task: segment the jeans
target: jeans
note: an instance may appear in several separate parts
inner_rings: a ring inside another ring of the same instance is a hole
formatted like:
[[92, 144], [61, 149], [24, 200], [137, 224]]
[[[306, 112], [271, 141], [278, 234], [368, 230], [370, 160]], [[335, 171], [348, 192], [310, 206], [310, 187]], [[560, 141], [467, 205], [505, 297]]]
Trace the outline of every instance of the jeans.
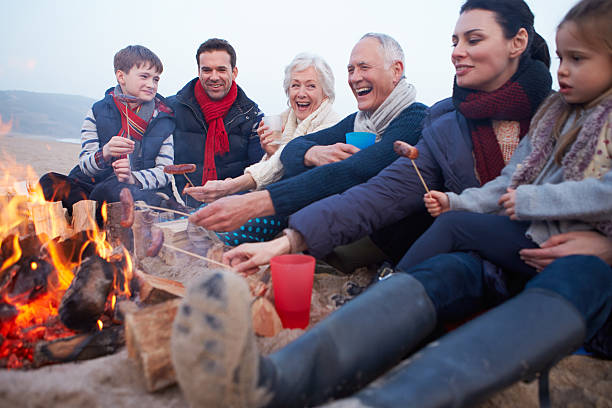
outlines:
[[537, 248], [536, 244], [524, 235], [531, 222], [509, 220], [507, 216], [454, 211], [441, 214], [431, 226], [412, 246], [398, 264], [398, 269], [405, 271], [425, 260], [435, 255], [460, 251], [473, 251], [504, 270], [509, 271], [526, 279], [533, 277], [536, 273], [535, 269], [524, 263], [519, 256], [519, 251], [524, 248]]
[[[556, 293], [575, 306], [585, 320], [587, 327], [587, 341], [592, 338], [606, 322], [612, 311], [612, 268], [597, 257], [581, 255], [574, 255], [558, 259], [525, 283], [525, 289], [543, 289]], [[484, 284], [482, 262], [476, 257], [467, 253], [451, 253], [436, 256], [406, 271], [421, 282], [436, 309], [439, 321], [456, 321], [470, 317], [486, 308], [486, 288]]]

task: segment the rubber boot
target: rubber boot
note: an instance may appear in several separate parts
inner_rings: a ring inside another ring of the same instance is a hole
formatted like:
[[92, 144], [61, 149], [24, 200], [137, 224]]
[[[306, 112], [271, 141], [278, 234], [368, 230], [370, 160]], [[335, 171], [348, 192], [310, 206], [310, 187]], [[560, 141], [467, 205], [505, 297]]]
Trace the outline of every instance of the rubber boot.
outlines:
[[233, 272], [222, 270], [210, 271], [195, 285], [190, 287], [177, 313], [172, 332], [172, 357], [179, 384], [191, 406], [212, 407], [300, 407], [319, 404], [351, 393], [365, 385], [399, 362], [436, 327], [436, 315], [434, 307], [421, 284], [408, 274], [394, 275], [370, 288], [327, 317], [296, 340], [277, 352], [267, 357], [258, 355], [250, 319], [251, 298], [245, 281]]
[[554, 292], [540, 289], [529, 289], [498, 307], [466, 324], [429, 345], [404, 362], [382, 378], [348, 399], [339, 400], [326, 407], [417, 407], [421, 408], [473, 406], [489, 397], [496, 392], [520, 380], [533, 378], [538, 372], [545, 372], [562, 358], [581, 346], [585, 335], [585, 321], [574, 306]]

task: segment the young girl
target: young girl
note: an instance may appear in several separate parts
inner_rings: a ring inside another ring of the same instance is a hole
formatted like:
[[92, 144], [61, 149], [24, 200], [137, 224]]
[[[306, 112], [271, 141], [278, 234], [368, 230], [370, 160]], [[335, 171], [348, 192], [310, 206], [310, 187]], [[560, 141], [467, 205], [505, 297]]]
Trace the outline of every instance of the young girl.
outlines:
[[558, 75], [560, 90], [549, 97], [534, 117], [529, 135], [521, 142], [508, 165], [504, 168], [500, 176], [479, 188], [466, 189], [460, 195], [435, 191], [425, 195], [425, 204], [431, 215], [435, 217], [450, 210], [460, 210], [447, 213], [438, 218], [431, 227], [410, 249], [398, 265], [398, 269], [405, 270], [437, 254], [460, 251], [474, 251], [484, 258], [505, 269], [521, 274], [523, 278], [531, 278], [537, 271], [523, 262], [519, 256], [519, 249], [537, 247], [551, 236], [559, 233], [582, 230], [595, 230], [612, 237], [612, 216], [607, 203], [612, 196], [612, 69], [612, 0], [585, 0], [571, 10], [558, 27], [556, 38], [557, 54], [560, 60]]

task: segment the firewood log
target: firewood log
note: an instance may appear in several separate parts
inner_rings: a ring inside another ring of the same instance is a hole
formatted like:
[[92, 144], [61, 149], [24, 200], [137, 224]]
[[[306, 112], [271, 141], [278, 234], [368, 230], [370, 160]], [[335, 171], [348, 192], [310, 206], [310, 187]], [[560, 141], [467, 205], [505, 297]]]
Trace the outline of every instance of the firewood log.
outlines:
[[265, 337], [274, 337], [283, 329], [281, 320], [273, 304], [268, 300], [262, 297], [258, 297], [253, 303], [251, 307], [253, 329], [256, 334]]
[[135, 278], [138, 279], [138, 293], [140, 301], [145, 304], [155, 304], [179, 297], [184, 297], [185, 289], [183, 285], [179, 282], [145, 273], [137, 269], [134, 274]]
[[175, 383], [176, 379], [170, 356], [170, 339], [174, 317], [181, 299], [175, 299], [142, 309], [134, 313], [127, 314], [125, 322], [126, 332], [126, 340], [129, 357], [137, 361], [142, 371], [146, 388], [151, 392], [159, 390]]
[[97, 227], [96, 222], [96, 209], [97, 205], [96, 201], [90, 200], [82, 200], [73, 204], [72, 220], [72, 224], [73, 232], [75, 233], [86, 230], [92, 230]]

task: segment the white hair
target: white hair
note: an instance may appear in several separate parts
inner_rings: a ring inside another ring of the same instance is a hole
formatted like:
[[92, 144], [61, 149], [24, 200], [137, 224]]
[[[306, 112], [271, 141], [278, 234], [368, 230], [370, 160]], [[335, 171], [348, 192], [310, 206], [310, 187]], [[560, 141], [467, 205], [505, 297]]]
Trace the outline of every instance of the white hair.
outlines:
[[390, 36], [386, 34], [378, 33], [372, 33], [372, 32], [364, 35], [360, 40], [368, 38], [373, 38], [379, 41], [381, 45], [385, 62], [385, 68], [389, 68], [395, 61], [401, 61], [404, 66], [404, 53], [399, 43], [395, 39]]
[[334, 76], [331, 68], [324, 59], [317, 55], [309, 53], [299, 53], [285, 69], [285, 75], [283, 85], [287, 98], [289, 95], [289, 89], [291, 81], [291, 75], [293, 71], [299, 72], [307, 69], [312, 66], [317, 73], [324, 95], [328, 97], [330, 102], [333, 103], [335, 98], [334, 84], [335, 82]]

